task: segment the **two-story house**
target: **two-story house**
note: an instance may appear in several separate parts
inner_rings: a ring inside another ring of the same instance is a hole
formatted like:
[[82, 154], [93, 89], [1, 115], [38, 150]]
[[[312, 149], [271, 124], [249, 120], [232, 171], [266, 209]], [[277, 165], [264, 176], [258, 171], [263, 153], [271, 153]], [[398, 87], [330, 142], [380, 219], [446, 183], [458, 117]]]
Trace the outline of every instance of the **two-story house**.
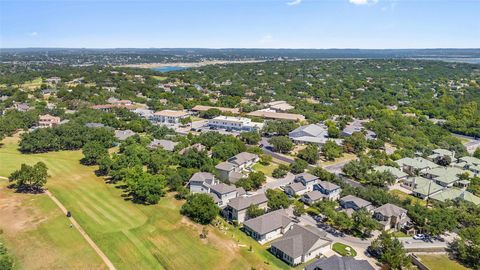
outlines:
[[392, 229], [395, 230], [399, 230], [406, 226], [410, 221], [407, 215], [407, 210], [397, 206], [393, 204], [387, 203], [373, 210], [374, 214], [373, 215], [376, 220], [382, 225], [384, 230], [388, 230]]
[[262, 209], [266, 210], [268, 206], [267, 205], [268, 199], [264, 193], [260, 193], [249, 197], [239, 197], [231, 199], [223, 210], [223, 214], [226, 219], [232, 221], [237, 221], [239, 224], [242, 223], [249, 218], [247, 214], [247, 210], [251, 205], [255, 205]]
[[219, 184], [219, 182], [215, 177], [213, 174], [206, 172], [196, 172], [189, 180], [188, 185], [191, 193], [210, 193], [210, 190], [212, 186]]

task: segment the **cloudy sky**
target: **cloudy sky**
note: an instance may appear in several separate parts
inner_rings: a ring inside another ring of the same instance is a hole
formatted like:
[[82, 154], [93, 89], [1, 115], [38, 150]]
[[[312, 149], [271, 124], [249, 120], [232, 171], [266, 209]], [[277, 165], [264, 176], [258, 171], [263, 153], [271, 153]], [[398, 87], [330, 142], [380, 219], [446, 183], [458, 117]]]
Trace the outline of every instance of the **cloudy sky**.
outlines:
[[53, 0], [0, 0], [0, 48], [25, 47], [60, 47], [82, 48], [158, 47], [255, 48], [480, 48], [480, 0], [267, 0]]

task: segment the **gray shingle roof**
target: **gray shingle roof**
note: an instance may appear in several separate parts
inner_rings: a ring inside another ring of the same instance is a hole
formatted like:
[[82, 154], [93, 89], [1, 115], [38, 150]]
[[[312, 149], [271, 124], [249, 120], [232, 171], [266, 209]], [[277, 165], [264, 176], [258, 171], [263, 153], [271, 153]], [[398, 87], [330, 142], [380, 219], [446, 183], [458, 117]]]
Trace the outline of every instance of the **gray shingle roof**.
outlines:
[[379, 213], [383, 215], [384, 216], [390, 217], [391, 216], [399, 216], [402, 214], [407, 212], [408, 211], [404, 209], [393, 204], [388, 203], [379, 207], [374, 210], [375, 213]]
[[125, 140], [129, 137], [136, 135], [136, 133], [131, 130], [115, 130], [115, 137], [120, 140]]
[[257, 194], [250, 197], [238, 197], [231, 200], [228, 204], [230, 207], [238, 211], [243, 210], [247, 208], [251, 205], [258, 205], [264, 203], [266, 203], [268, 200], [265, 194], [263, 193], [259, 193], [261, 194]]
[[212, 186], [211, 185], [211, 190], [215, 192], [216, 193], [221, 194], [225, 194], [236, 191], [236, 187], [231, 185], [228, 185], [223, 183], [219, 183], [219, 184]]
[[239, 166], [250, 161], [255, 159], [259, 157], [255, 154], [250, 153], [246, 152], [242, 152], [228, 159], [228, 162], [236, 165]]
[[168, 151], [173, 151], [178, 142], [174, 142], [169, 140], [160, 140], [154, 139], [149, 145], [150, 148], [155, 148], [160, 147]]
[[189, 181], [190, 182], [194, 181], [203, 182], [209, 185], [213, 184], [215, 179], [214, 175], [208, 172], [198, 172], [193, 175], [192, 176]]
[[218, 164], [215, 167], [216, 169], [224, 171], [228, 171], [232, 170], [237, 166], [233, 164], [228, 162], [222, 162]]
[[325, 236], [328, 235], [324, 232], [312, 227], [304, 227], [294, 224], [290, 230], [286, 232], [282, 238], [272, 243], [272, 247], [274, 247], [289, 256], [293, 258], [297, 258], [302, 255], [306, 253], [315, 246], [319, 248], [324, 247], [330, 245], [332, 241]]
[[306, 182], [314, 181], [320, 178], [316, 176], [309, 173], [302, 173], [295, 175], [295, 180], [298, 181], [302, 179]]
[[323, 198], [324, 197], [326, 196], [320, 192], [321, 191], [315, 190], [304, 194], [303, 196], [308, 198], [313, 201], [316, 201]]
[[357, 260], [352, 257], [342, 257], [335, 255], [328, 258], [324, 258], [320, 259], [305, 267], [305, 270], [375, 270], [366, 260]]
[[360, 208], [362, 208], [371, 205], [371, 203], [370, 202], [352, 195], [348, 195], [341, 198], [340, 201], [347, 202], [352, 202]]
[[301, 191], [301, 190], [305, 190], [306, 188], [302, 183], [298, 182], [295, 182], [291, 184], [286, 186], [287, 187], [291, 188], [295, 193]]
[[319, 181], [318, 185], [322, 187], [326, 190], [332, 191], [333, 190], [340, 188], [339, 186], [333, 183], [326, 181]]
[[284, 209], [281, 209], [274, 211], [252, 219], [248, 220], [244, 222], [244, 226], [249, 228], [257, 233], [261, 235], [271, 232], [280, 228], [286, 228], [289, 224], [293, 222], [288, 216]]

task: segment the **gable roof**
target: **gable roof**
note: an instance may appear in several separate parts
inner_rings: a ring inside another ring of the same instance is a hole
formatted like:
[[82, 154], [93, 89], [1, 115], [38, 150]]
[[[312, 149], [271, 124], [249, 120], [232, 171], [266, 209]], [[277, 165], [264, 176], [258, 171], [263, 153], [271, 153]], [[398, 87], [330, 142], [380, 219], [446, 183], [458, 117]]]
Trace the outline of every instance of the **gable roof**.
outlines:
[[379, 213], [387, 217], [395, 216], [399, 216], [404, 213], [407, 213], [407, 210], [390, 203], [387, 203], [375, 209], [374, 208], [374, 213]]
[[409, 166], [418, 169], [435, 168], [440, 166], [428, 160], [421, 157], [417, 157], [413, 158], [406, 157], [396, 161], [396, 163], [400, 166]]
[[393, 175], [398, 179], [399, 178], [406, 177], [408, 174], [405, 173], [399, 169], [395, 167], [389, 166], [378, 166], [374, 167], [374, 169], [375, 171], [383, 173], [384, 172], [389, 172]]
[[310, 200], [315, 201], [316, 201], [323, 198], [324, 197], [326, 196], [319, 191], [317, 190], [313, 190], [315, 191], [308, 192], [303, 195], [303, 197], [309, 198]]
[[319, 179], [320, 178], [316, 176], [309, 173], [302, 173], [295, 175], [295, 181], [300, 181], [298, 180], [302, 179], [306, 182], [314, 181]]
[[215, 182], [215, 178], [214, 175], [208, 172], [198, 172], [194, 174], [193, 174], [189, 181], [190, 182], [196, 181], [203, 182], [209, 185], [213, 184]]
[[219, 184], [211, 186], [211, 191], [212, 191], [218, 194], [225, 194], [236, 191], [236, 187], [232, 185], [228, 185], [224, 183], [219, 183]]
[[250, 219], [244, 222], [244, 226], [249, 228], [257, 233], [261, 235], [268, 233], [281, 228], [283, 229], [293, 222], [291, 218], [290, 219], [284, 209], [278, 209], [280, 210], [273, 211], [252, 219]]
[[414, 178], [409, 178], [405, 181], [412, 183], [413, 187], [412, 191], [419, 194], [426, 196], [429, 196], [443, 189], [444, 188], [433, 181], [425, 178], [423, 177], [412, 177]]
[[289, 135], [294, 135], [294, 134], [302, 132], [306, 134], [306, 136], [313, 137], [320, 137], [324, 138], [328, 137], [328, 133], [327, 128], [325, 125], [317, 124], [309, 124], [311, 125], [301, 126], [299, 127], [290, 132]]
[[231, 163], [235, 165], [239, 166], [246, 163], [250, 161], [258, 158], [258, 155], [246, 152], [242, 152], [228, 159], [227, 162]]
[[302, 190], [305, 190], [306, 188], [307, 187], [302, 184], [303, 183], [298, 182], [294, 182], [294, 183], [288, 185], [284, 188], [288, 188], [287, 187], [291, 189], [296, 193]]
[[331, 182], [325, 181], [320, 181], [316, 184], [318, 185], [325, 189], [325, 190], [329, 190], [330, 191], [335, 190], [340, 188], [341, 187]]
[[347, 195], [343, 197], [339, 200], [345, 203], [350, 202], [354, 203], [357, 207], [361, 208], [366, 207], [372, 204], [370, 202], [352, 195]]
[[218, 164], [214, 167], [218, 170], [226, 171], [230, 171], [237, 167], [236, 165], [229, 162], [222, 162]]
[[161, 139], [161, 140], [154, 139], [149, 145], [150, 148], [155, 148], [160, 147], [168, 151], [173, 151], [178, 142], [174, 142], [170, 140], [165, 140]]
[[125, 140], [129, 137], [136, 135], [136, 133], [131, 130], [115, 130], [114, 133], [116, 138], [120, 140]]
[[454, 188], [448, 188], [443, 191], [434, 195], [431, 196], [431, 198], [440, 201], [445, 202], [443, 201], [450, 200], [463, 199], [463, 200], [471, 202], [477, 205], [480, 205], [480, 197], [476, 196], [470, 192]]
[[230, 207], [238, 211], [243, 210], [247, 208], [251, 205], [258, 205], [264, 203], [266, 203], [268, 200], [265, 194], [263, 193], [259, 193], [261, 194], [257, 194], [250, 197], [237, 197], [231, 200], [228, 204]]
[[342, 257], [335, 255], [328, 258], [322, 258], [305, 267], [305, 270], [374, 270], [367, 260], [358, 260], [352, 257]]
[[312, 227], [304, 227], [294, 224], [290, 230], [286, 232], [282, 238], [272, 243], [272, 247], [274, 247], [294, 259], [299, 257], [305, 254], [309, 251], [315, 246], [319, 248], [330, 245], [332, 241], [327, 238], [327, 234], [324, 232]]

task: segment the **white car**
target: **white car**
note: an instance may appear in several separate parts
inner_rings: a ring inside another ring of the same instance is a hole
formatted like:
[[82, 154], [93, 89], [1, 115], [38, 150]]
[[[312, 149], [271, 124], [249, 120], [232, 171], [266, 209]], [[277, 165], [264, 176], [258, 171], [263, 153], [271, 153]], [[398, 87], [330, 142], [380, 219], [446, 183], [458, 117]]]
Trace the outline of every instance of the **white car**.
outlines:
[[423, 240], [427, 237], [423, 234], [417, 234], [413, 236], [413, 239], [418, 240]]

